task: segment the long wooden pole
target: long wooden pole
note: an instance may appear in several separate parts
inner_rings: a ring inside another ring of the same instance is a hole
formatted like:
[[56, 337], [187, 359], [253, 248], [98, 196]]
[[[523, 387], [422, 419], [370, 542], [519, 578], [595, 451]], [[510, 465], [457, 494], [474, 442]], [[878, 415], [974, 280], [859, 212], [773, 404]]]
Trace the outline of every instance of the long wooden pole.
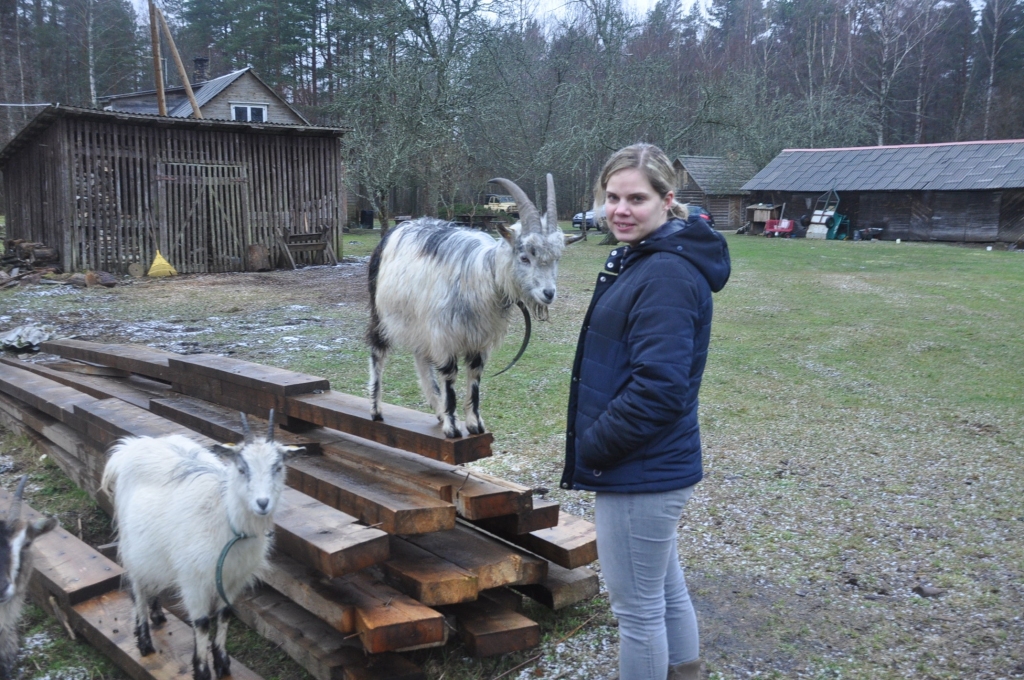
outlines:
[[159, 116], [167, 116], [166, 100], [164, 88], [161, 51], [157, 23], [156, 9], [153, 0], [149, 0], [150, 27], [150, 31], [154, 64], [154, 74]]
[[203, 118], [189, 81], [188, 75], [184, 67], [165, 18], [161, 10], [153, 5], [159, 18], [165, 36], [168, 41], [170, 49], [186, 91], [187, 96], [192, 107], [193, 113], [193, 117], [201, 119]]

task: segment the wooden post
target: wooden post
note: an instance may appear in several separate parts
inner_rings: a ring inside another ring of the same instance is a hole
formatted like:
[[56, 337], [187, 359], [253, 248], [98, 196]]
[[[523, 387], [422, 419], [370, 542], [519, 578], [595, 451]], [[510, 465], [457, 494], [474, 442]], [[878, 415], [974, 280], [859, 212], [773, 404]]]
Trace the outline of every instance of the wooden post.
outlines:
[[188, 75], [184, 67], [165, 18], [161, 10], [153, 5], [160, 21], [162, 27], [180, 76], [183, 82], [185, 90], [193, 111], [193, 117], [201, 119], [203, 118], [189, 81]]
[[157, 24], [156, 8], [153, 0], [149, 0], [150, 28], [150, 32], [154, 64], [155, 87], [156, 91], [159, 115], [163, 116], [167, 116], [166, 102], [164, 88], [162, 63], [160, 43], [159, 38]]

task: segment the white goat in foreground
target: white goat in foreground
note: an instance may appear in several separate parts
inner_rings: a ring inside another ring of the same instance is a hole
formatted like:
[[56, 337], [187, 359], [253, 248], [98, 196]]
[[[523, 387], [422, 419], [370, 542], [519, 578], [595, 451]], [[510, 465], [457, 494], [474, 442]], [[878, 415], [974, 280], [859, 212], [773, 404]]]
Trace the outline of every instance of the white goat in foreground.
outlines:
[[[389, 231], [372, 254], [369, 267], [370, 321], [366, 337], [371, 349], [369, 388], [373, 420], [382, 420], [380, 403], [382, 375], [387, 354], [397, 346], [413, 351], [422, 391], [443, 426], [444, 437], [461, 437], [456, 420], [455, 382], [460, 356], [467, 364], [466, 426], [471, 435], [485, 432], [479, 408], [479, 382], [490, 353], [499, 346], [507, 332], [512, 307], [520, 306], [525, 315], [529, 342], [529, 308], [541, 320], [547, 319], [547, 307], [555, 300], [557, 269], [564, 245], [573, 241], [558, 228], [553, 177], [547, 174], [547, 212], [543, 217], [518, 186], [506, 179], [495, 179], [516, 199], [521, 221], [510, 228], [499, 227], [500, 239], [438, 219], [424, 218], [408, 221]], [[440, 389], [435, 372], [440, 374], [445, 390]]]
[[0, 679], [5, 680], [14, 677], [13, 671], [19, 647], [18, 626], [27, 590], [28, 581], [32, 572], [32, 556], [30, 548], [35, 538], [55, 528], [58, 522], [52, 517], [46, 517], [27, 522], [21, 518], [23, 492], [27, 479], [26, 475], [21, 478], [6, 518], [0, 521]]
[[[113, 447], [102, 478], [102, 488], [113, 496], [121, 559], [131, 581], [135, 610], [135, 636], [142, 656], [155, 652], [146, 613], [155, 626], [166, 622], [157, 594], [170, 587], [180, 595], [194, 629], [193, 677], [197, 680], [210, 680], [208, 649], [212, 653], [214, 670], [218, 678], [229, 674], [230, 658], [224, 649], [230, 603], [267, 567], [274, 513], [284, 485], [284, 455], [300, 448], [278, 445], [273, 439], [273, 411], [266, 438], [253, 438], [244, 413], [242, 417], [245, 436], [243, 444], [215, 446], [216, 454], [183, 436], [126, 438]], [[210, 626], [216, 619], [216, 637], [210, 646]], [[222, 585], [217, 563], [223, 557]]]

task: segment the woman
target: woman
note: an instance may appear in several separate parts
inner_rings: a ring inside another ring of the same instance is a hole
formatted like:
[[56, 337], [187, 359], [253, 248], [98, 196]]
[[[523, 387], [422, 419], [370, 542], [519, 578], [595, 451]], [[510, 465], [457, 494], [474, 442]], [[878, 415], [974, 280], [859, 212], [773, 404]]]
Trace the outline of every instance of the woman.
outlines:
[[697, 623], [678, 558], [677, 529], [683, 508], [702, 476], [701, 449], [697, 414], [698, 394], [707, 355], [712, 315], [711, 293], [722, 289], [731, 273], [726, 240], [699, 218], [687, 221], [686, 208], [674, 201], [674, 171], [667, 157], [655, 145], [639, 144], [617, 151], [605, 165], [596, 188], [596, 203], [603, 202], [610, 231], [627, 246], [614, 248], [598, 280], [579, 338], [573, 370], [568, 413], [566, 458], [561, 487], [595, 491], [598, 552], [613, 611], [620, 623], [620, 680], [688, 680], [698, 678], [700, 667]]

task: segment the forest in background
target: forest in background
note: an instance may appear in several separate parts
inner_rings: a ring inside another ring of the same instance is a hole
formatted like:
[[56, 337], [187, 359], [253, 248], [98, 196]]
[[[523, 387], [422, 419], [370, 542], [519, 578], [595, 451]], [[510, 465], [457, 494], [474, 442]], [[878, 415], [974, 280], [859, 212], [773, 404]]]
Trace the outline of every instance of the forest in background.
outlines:
[[[483, 190], [489, 177], [508, 176], [530, 193], [542, 189], [546, 171], [555, 174], [560, 206], [569, 211], [586, 208], [594, 176], [611, 151], [638, 140], [656, 143], [670, 153], [742, 157], [762, 167], [784, 148], [940, 142], [1024, 137], [1024, 0], [867, 0], [714, 0], [685, 9], [679, 1], [662, 0], [643, 15], [624, 8], [620, 0], [570, 0], [561, 17], [544, 16], [527, 0], [162, 0], [182, 59], [208, 57], [211, 78], [248, 65], [316, 124], [348, 127], [349, 181], [380, 212], [394, 190], [412, 188], [441, 214]], [[153, 88], [148, 21], [128, 0], [0, 0], [0, 104], [55, 102], [90, 107], [103, 95]], [[0, 146], [6, 143], [39, 108], [0, 106]], [[180, 84], [172, 65], [167, 85]]]

